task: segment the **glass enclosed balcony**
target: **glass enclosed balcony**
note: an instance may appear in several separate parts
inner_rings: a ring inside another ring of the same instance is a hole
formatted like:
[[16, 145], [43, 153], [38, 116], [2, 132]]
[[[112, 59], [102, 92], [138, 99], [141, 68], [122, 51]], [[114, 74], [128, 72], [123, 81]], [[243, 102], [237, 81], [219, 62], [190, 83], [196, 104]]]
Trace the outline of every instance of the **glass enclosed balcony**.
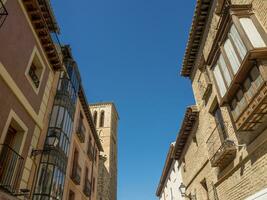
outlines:
[[232, 115], [234, 119], [236, 126], [239, 131], [248, 131], [255, 130], [258, 124], [263, 123], [263, 119], [267, 113], [265, 101], [265, 97], [267, 92], [266, 83], [266, 67], [267, 45], [267, 35], [257, 20], [255, 16], [251, 15], [246, 16], [233, 16], [232, 23], [225, 25], [220, 43], [220, 48], [216, 52], [214, 56], [210, 58], [214, 80], [218, 93], [219, 101], [221, 105], [226, 104], [230, 105]]

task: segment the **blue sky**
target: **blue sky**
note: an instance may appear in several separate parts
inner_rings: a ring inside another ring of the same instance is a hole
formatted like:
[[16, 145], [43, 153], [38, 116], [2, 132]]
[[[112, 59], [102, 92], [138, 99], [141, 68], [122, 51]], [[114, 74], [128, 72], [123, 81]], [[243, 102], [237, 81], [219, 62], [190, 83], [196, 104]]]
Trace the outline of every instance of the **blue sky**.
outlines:
[[194, 10], [195, 0], [70, 0], [52, 1], [57, 20], [61, 28], [61, 40], [65, 43], [70, 44], [81, 72], [83, 83], [89, 102], [114, 101], [117, 106], [120, 115], [119, 130], [119, 158], [118, 185], [118, 200], [154, 200], [156, 190], [170, 143], [175, 140], [186, 106], [194, 103], [189, 79], [183, 78], [179, 74]]

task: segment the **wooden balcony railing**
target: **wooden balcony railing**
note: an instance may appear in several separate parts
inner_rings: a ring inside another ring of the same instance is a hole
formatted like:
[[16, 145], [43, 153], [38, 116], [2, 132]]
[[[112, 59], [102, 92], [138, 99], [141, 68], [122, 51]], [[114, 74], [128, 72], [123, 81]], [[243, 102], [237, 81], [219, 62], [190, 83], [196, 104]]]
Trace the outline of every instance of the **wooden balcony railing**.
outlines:
[[76, 133], [81, 143], [84, 143], [85, 141], [85, 128], [82, 122], [80, 122], [78, 127]]
[[71, 177], [71, 178], [76, 185], [79, 185], [81, 180], [81, 170], [82, 172], [81, 168], [78, 163], [75, 163], [73, 166]]
[[225, 127], [222, 127], [218, 124], [213, 130], [211, 134], [206, 143], [208, 149], [209, 157], [212, 167], [222, 167], [226, 165], [235, 158], [236, 152], [236, 146], [234, 142], [226, 138], [224, 140], [223, 135], [223, 131], [227, 131]]
[[267, 116], [267, 86], [266, 84], [260, 76], [252, 85], [248, 91], [246, 92], [248, 93], [246, 102], [243, 104], [239, 104], [237, 110], [240, 112], [238, 112], [234, 110], [232, 111], [234, 119], [235, 120], [237, 129], [241, 131], [253, 131], [257, 129], [258, 125], [262, 125], [260, 124], [265, 123], [267, 122], [262, 120]]
[[11, 194], [14, 194], [18, 192], [19, 182], [19, 180], [21, 176], [23, 168], [23, 157], [22, 157], [13, 149], [7, 145], [1, 143], [0, 148], [0, 188]]
[[91, 184], [89, 180], [87, 179], [86, 178], [83, 190], [84, 194], [88, 197], [91, 195]]

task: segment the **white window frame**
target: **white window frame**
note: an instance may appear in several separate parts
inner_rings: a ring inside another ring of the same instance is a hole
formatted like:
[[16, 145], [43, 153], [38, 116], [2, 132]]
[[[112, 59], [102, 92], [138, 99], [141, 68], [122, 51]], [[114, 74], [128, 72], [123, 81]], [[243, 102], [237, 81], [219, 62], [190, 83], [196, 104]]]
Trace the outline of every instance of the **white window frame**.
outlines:
[[[25, 71], [25, 75], [27, 79], [32, 87], [35, 93], [38, 94], [41, 87], [44, 73], [46, 68], [42, 58], [36, 46], [34, 46], [33, 50], [30, 57], [27, 67]], [[39, 79], [39, 85], [37, 88], [34, 84], [31, 77], [30, 77], [29, 73], [30, 67], [31, 67], [33, 62], [34, 62], [34, 58], [37, 58], [40, 63], [41, 67], [40, 65], [42, 71]]]

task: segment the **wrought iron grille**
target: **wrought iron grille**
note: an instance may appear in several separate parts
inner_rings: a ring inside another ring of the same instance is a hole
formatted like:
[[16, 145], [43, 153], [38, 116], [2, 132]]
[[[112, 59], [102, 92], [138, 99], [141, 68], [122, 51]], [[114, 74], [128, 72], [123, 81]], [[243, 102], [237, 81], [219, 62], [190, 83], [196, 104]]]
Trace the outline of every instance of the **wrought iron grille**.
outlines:
[[75, 163], [73, 166], [72, 173], [71, 177], [74, 182], [78, 185], [80, 184], [81, 178], [81, 172], [82, 170], [78, 163]]
[[38, 88], [40, 83], [40, 82], [39, 78], [36, 73], [37, 68], [33, 65], [30, 67], [29, 73], [29, 77], [30, 76], [36, 88]]
[[20, 177], [22, 172], [23, 166], [23, 161], [24, 159], [13, 149], [7, 145], [5, 144], [1, 144], [0, 147], [0, 186], [1, 188], [9, 193], [14, 194], [17, 192]]
[[89, 180], [87, 179], [86, 178], [83, 190], [84, 194], [88, 197], [91, 195], [91, 184]]
[[207, 144], [210, 160], [213, 167], [223, 164], [222, 160], [223, 161], [228, 161], [235, 155], [235, 151], [236, 149], [234, 141], [230, 140], [228, 137], [227, 130], [229, 130], [229, 126], [231, 126], [227, 123], [222, 124], [224, 125], [217, 124], [213, 131], [212, 132], [206, 143]]
[[81, 143], [84, 143], [85, 141], [85, 133], [86, 131], [84, 126], [81, 120], [79, 123], [79, 125], [76, 132], [79, 139]]
[[6, 8], [2, 0], [0, 0], [0, 28], [1, 28], [3, 24], [7, 17], [8, 13]]
[[229, 124], [225, 122], [223, 125], [223, 126], [218, 123], [216, 125], [211, 134], [206, 143], [207, 145], [210, 157], [212, 159], [219, 150], [223, 145], [227, 140], [228, 142], [227, 138], [223, 138], [226, 137], [223, 135], [229, 135], [226, 133], [229, 128]]

